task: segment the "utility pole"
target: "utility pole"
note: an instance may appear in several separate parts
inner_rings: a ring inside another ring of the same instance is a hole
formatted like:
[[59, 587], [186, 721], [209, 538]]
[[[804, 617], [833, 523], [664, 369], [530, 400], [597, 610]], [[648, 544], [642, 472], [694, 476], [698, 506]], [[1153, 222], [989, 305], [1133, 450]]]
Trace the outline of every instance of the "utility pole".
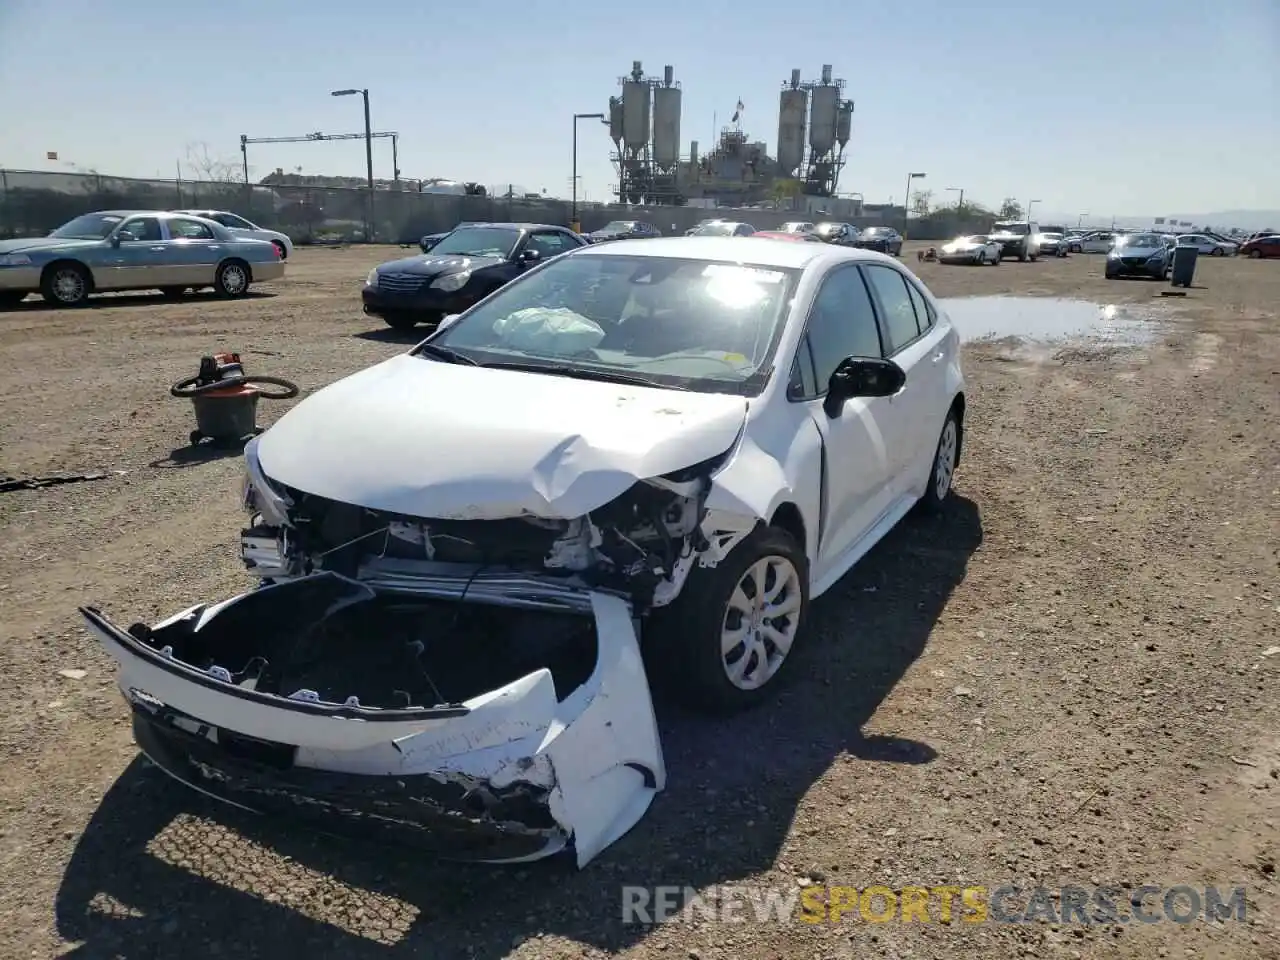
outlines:
[[904, 242], [907, 238], [908, 232], [909, 210], [911, 182], [913, 179], [926, 177], [926, 173], [922, 172], [910, 172], [908, 175], [904, 200], [904, 222], [902, 234]]
[[574, 113], [573, 117], [572, 130], [572, 158], [571, 219], [570, 228], [575, 232], [580, 232], [577, 210], [578, 178], [578, 124], [581, 119], [596, 119], [608, 124], [608, 120], [603, 113]]
[[366, 147], [367, 181], [368, 196], [367, 201], [366, 242], [373, 242], [375, 233], [374, 220], [374, 187], [372, 153], [372, 132], [370, 115], [369, 92], [367, 88], [359, 89], [351, 88], [341, 90], [331, 91], [331, 95], [336, 97], [357, 95], [361, 95], [363, 99], [363, 105]]

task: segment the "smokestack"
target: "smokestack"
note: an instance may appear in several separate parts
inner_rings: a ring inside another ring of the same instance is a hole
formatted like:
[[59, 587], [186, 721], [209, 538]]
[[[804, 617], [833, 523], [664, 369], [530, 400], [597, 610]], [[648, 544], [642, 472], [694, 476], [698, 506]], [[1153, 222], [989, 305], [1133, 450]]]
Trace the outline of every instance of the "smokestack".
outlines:
[[832, 79], [832, 65], [828, 64], [823, 64], [821, 74], [823, 84], [830, 84]]
[[673, 65], [666, 65], [664, 68], [664, 86], [671, 87], [673, 83]]

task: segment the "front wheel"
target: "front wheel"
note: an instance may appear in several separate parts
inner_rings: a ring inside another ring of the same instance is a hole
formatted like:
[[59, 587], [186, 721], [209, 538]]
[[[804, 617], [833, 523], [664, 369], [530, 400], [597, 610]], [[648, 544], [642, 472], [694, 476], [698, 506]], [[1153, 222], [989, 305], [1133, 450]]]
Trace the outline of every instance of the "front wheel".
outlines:
[[728, 714], [755, 707], [773, 694], [792, 661], [794, 645], [807, 620], [809, 596], [808, 566], [804, 551], [791, 534], [779, 528], [760, 525], [713, 568], [694, 566], [679, 596], [668, 608], [656, 610], [648, 627], [655, 632], [648, 651], [655, 669], [689, 708], [704, 713]]
[[54, 263], [46, 269], [41, 280], [41, 294], [46, 301], [57, 306], [78, 306], [87, 302], [92, 288], [92, 280], [87, 268], [76, 262]]
[[1211, 256], [1220, 257], [1225, 255], [1225, 251], [1221, 248], [1216, 248], [1211, 251]]
[[1255, 250], [1250, 251], [1248, 255], [1250, 259], [1261, 259], [1262, 255], [1260, 250], [1255, 249]]
[[215, 275], [214, 286], [215, 293], [219, 296], [225, 298], [235, 298], [244, 296], [248, 291], [250, 283], [250, 275], [248, 265], [239, 260], [229, 260], [219, 265]]
[[985, 251], [978, 253], [975, 262], [978, 265], [986, 265], [986, 255]]

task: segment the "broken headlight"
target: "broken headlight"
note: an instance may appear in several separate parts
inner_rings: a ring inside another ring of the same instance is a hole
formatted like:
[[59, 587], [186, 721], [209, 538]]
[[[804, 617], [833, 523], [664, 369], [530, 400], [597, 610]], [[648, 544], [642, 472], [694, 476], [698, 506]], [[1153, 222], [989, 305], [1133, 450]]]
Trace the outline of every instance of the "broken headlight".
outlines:
[[242, 507], [251, 514], [260, 514], [264, 525], [280, 527], [289, 525], [289, 508], [293, 505], [289, 499], [274, 488], [263, 472], [258, 456], [258, 446], [259, 438], [255, 437], [246, 444], [244, 453], [245, 463], [245, 473], [242, 492]]

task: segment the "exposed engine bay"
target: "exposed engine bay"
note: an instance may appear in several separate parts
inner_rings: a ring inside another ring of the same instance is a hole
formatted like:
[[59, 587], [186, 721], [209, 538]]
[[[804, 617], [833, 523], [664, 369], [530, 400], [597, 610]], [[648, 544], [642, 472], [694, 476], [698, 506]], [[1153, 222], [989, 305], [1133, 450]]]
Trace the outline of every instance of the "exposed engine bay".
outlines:
[[717, 458], [668, 476], [635, 483], [622, 496], [583, 517], [565, 521], [528, 516], [503, 519], [427, 519], [397, 515], [328, 499], [268, 481], [250, 458], [244, 503], [253, 515], [255, 525], [242, 532], [242, 554], [249, 570], [267, 581], [325, 571], [389, 589], [411, 592], [435, 579], [464, 583], [460, 596], [510, 574], [534, 576], [541, 584], [608, 591], [627, 598], [638, 615], [670, 602], [679, 591], [695, 559], [712, 566], [750, 529], [737, 518], [725, 524], [710, 516], [705, 504]]

